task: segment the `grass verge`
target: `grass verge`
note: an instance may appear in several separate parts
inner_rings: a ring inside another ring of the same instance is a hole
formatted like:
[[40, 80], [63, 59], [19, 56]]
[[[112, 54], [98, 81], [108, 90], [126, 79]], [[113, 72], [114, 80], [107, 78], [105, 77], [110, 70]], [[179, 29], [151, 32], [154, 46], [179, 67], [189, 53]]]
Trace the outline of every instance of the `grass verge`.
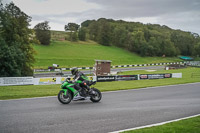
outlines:
[[200, 133], [200, 116], [198, 116], [196, 117], [187, 119], [179, 121], [166, 124], [159, 126], [152, 127], [146, 128], [135, 130], [123, 132], [124, 133]]
[[[183, 69], [171, 70], [167, 71], [163, 70], [153, 72], [143, 71], [134, 71], [124, 72], [120, 74], [128, 74], [132, 75], [137, 74], [141, 74], [160, 73], [178, 73], [182, 72], [182, 74], [183, 78], [175, 78], [163, 79], [145, 80], [125, 81], [105, 82], [99, 82], [93, 87], [95, 87], [102, 91], [112, 91], [130, 89], [135, 89], [148, 87], [159, 86], [171, 85], [178, 84], [192, 83], [196, 82], [200, 82], [200, 78], [198, 77], [193, 77], [192, 79], [191, 74], [194, 73], [200, 73], [200, 68], [188, 67], [190, 68]], [[56, 96], [58, 93], [60, 89], [60, 85], [31, 85], [29, 86], [0, 86], [0, 100], [12, 99], [23, 98], [37, 97], [50, 96]]]
[[34, 49], [36, 50], [37, 54], [35, 55], [36, 61], [34, 65], [34, 68], [41, 68], [46, 69], [53, 64], [59, 64], [60, 68], [64, 67], [68, 68], [76, 66], [77, 67], [86, 67], [90, 66], [90, 67], [94, 66], [95, 60], [94, 62], [95, 59], [106, 60], [112, 60], [112, 65], [126, 65], [131, 64], [131, 65], [135, 64], [156, 63], [174, 62], [181, 61], [179, 58], [171, 57], [165, 57], [167, 58], [159, 57], [142, 57], [134, 53], [132, 53], [126, 50], [112, 46], [106, 46], [100, 45], [94, 42], [80, 42], [58, 41], [54, 41], [56, 42], [52, 42], [49, 46], [39, 45], [34, 45]]

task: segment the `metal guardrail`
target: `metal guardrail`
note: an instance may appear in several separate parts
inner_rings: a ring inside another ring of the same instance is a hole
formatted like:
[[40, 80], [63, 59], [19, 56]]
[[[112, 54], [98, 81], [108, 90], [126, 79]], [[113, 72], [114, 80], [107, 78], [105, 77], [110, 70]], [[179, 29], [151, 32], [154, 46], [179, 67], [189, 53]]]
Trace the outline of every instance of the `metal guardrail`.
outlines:
[[189, 61], [185, 62], [187, 65], [196, 67], [200, 67], [200, 61]]

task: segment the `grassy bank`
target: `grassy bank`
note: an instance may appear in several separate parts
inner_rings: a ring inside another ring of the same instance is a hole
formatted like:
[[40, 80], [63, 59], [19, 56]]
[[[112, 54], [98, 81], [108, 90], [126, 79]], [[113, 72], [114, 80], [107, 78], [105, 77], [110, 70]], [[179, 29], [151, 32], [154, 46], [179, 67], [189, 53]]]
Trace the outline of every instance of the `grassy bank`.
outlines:
[[52, 42], [50, 46], [38, 45], [34, 45], [34, 49], [38, 52], [36, 56], [35, 54], [36, 62], [34, 65], [35, 68], [48, 68], [48, 66], [52, 66], [52, 64], [59, 64], [61, 68], [62, 67], [75, 67], [94, 66], [95, 60], [94, 62], [95, 59], [106, 60], [112, 60], [112, 65], [123, 65], [134, 64], [153, 63], [172, 62], [177, 61], [181, 61], [181, 60], [177, 58], [173, 58], [151, 57], [141, 57], [136, 54], [130, 52], [113, 46], [103, 46], [98, 44], [94, 42], [78, 42], [58, 41], [54, 41], [56, 42]]
[[[191, 74], [194, 73], [200, 73], [200, 68], [195, 68], [191, 67], [191, 68], [175, 70], [166, 71], [162, 70], [153, 72], [141, 71], [135, 71], [120, 73], [123, 74], [141, 74], [160, 73], [178, 73], [182, 72], [183, 76], [183, 78], [175, 78], [163, 79], [145, 80], [125, 81], [105, 82], [99, 82], [94, 86], [102, 91], [111, 91], [129, 89], [135, 89], [147, 87], [158, 86], [170, 85], [177, 84], [191, 83], [196, 82], [200, 82], [200, 78], [198, 77], [193, 77], [192, 79]], [[0, 86], [0, 98], [1, 100], [10, 99], [24, 98], [35, 97], [52, 96], [56, 96], [58, 93], [60, 89], [60, 85], [32, 85], [28, 86]]]
[[197, 117], [196, 117], [188, 119], [183, 120], [176, 122], [174, 122], [162, 125], [163, 126], [158, 126], [152, 127], [141, 129], [130, 131], [122, 132], [125, 133], [199, 133], [200, 131], [200, 116], [199, 116]]

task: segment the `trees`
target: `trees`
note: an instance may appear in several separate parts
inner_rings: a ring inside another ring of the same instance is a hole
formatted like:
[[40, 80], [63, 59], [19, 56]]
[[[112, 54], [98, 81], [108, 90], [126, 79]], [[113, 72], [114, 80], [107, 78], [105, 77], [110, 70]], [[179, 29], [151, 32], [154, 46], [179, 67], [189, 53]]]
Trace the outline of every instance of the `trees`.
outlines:
[[65, 25], [64, 29], [66, 30], [64, 31], [70, 31], [70, 41], [77, 41], [78, 39], [77, 32], [80, 26], [78, 24], [74, 23], [67, 23], [69, 24]]
[[[19, 50], [20, 44], [18, 43], [12, 43], [12, 45], [10, 46], [7, 45], [5, 41], [1, 37], [0, 42], [1, 46], [0, 51], [1, 55], [0, 56], [1, 63], [0, 61], [0, 73], [1, 77], [19, 76], [26, 76], [26, 73], [25, 75], [21, 74], [24, 73], [22, 68], [24, 64], [24, 61], [25, 57], [22, 50], [20, 48]], [[29, 75], [28, 73], [27, 75]]]
[[112, 40], [112, 44], [119, 47], [124, 47], [124, 43], [125, 43], [127, 37], [127, 33], [128, 33], [125, 28], [125, 27], [120, 26], [116, 26], [113, 31]]
[[183, 32], [178, 30], [173, 32], [172, 32], [171, 36], [171, 40], [174, 44], [176, 48], [177, 47], [182, 55], [193, 55], [194, 51], [194, 45], [198, 43], [199, 42], [194, 40], [198, 40], [198, 36], [196, 39], [191, 33], [185, 32]]
[[1, 59], [0, 66], [0, 75], [1, 77], [12, 76], [29, 76], [33, 74], [32, 68], [34, 60], [34, 51], [31, 44], [29, 42], [29, 35], [31, 34], [31, 30], [28, 27], [31, 20], [31, 18], [23, 12], [16, 6], [12, 2], [8, 4], [4, 7], [0, 0], [0, 47], [0, 61]]
[[85, 27], [81, 27], [78, 32], [78, 36], [79, 40], [84, 41], [86, 41], [86, 28]]
[[194, 47], [194, 56], [195, 54], [198, 58], [200, 55], [200, 40]]
[[173, 56], [177, 55], [176, 52], [176, 50], [174, 44], [168, 39], [163, 39], [162, 42], [162, 48], [161, 46], [162, 55], [169, 56]]
[[80, 26], [78, 24], [74, 23], [67, 23], [69, 24], [65, 25], [64, 30], [65, 28], [65, 31], [77, 32]]
[[154, 56], [158, 55], [157, 56], [162, 54], [160, 54], [161, 52], [160, 48], [161, 50], [160, 45], [160, 44], [155, 37], [150, 37], [148, 44], [149, 46], [149, 56]]
[[110, 35], [111, 32], [110, 25], [105, 19], [99, 19], [98, 24], [99, 22], [98, 27], [98, 32], [99, 30], [97, 37], [97, 41], [101, 44], [107, 46], [111, 45], [110, 44], [111, 33]]
[[88, 20], [84, 21], [81, 25], [85, 28], [90, 39], [94, 41], [98, 42], [103, 45], [114, 45], [128, 50], [132, 52], [136, 52], [142, 56], [176, 56], [180, 54], [183, 55], [193, 56], [199, 55], [199, 51], [197, 51], [199, 48], [200, 38], [198, 34], [194, 33], [186, 32], [179, 30], [174, 30], [166, 26], [162, 26], [157, 24], [145, 24], [133, 22], [128, 22], [120, 20], [117, 21], [103, 18], [96, 20]]
[[85, 28], [89, 35], [89, 39], [90, 39], [99, 43], [103, 45], [108, 46], [111, 44], [112, 30], [112, 29], [109, 22], [107, 21], [110, 21], [103, 18], [101, 18], [96, 21], [94, 20], [89, 21], [91, 20], [89, 20], [85, 21], [81, 24], [83, 29], [84, 28]]
[[88, 32], [89, 36], [89, 40], [90, 39], [94, 41], [97, 41], [98, 33], [98, 23], [96, 21], [92, 21], [88, 27], [89, 33]]
[[44, 22], [38, 23], [34, 28], [37, 40], [38, 39], [39, 40], [41, 44], [45, 45], [49, 45], [50, 43], [51, 35], [50, 30], [50, 26], [48, 25], [48, 21], [46, 21]]

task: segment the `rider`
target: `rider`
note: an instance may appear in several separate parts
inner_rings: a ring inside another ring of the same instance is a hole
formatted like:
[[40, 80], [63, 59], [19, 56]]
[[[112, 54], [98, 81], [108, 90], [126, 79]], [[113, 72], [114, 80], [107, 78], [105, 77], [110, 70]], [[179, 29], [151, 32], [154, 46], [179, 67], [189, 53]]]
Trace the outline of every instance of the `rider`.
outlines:
[[82, 89], [87, 88], [88, 89], [90, 94], [93, 94], [92, 88], [91, 90], [89, 86], [88, 87], [89, 81], [88, 77], [84, 75], [81, 71], [78, 71], [78, 68], [75, 67], [71, 69], [72, 76], [73, 74], [74, 76], [75, 83], [77, 80], [83, 81], [80, 83], [76, 83], [75, 85], [75, 89], [76, 89], [80, 92], [82, 96], [84, 96], [84, 92], [86, 92]]

